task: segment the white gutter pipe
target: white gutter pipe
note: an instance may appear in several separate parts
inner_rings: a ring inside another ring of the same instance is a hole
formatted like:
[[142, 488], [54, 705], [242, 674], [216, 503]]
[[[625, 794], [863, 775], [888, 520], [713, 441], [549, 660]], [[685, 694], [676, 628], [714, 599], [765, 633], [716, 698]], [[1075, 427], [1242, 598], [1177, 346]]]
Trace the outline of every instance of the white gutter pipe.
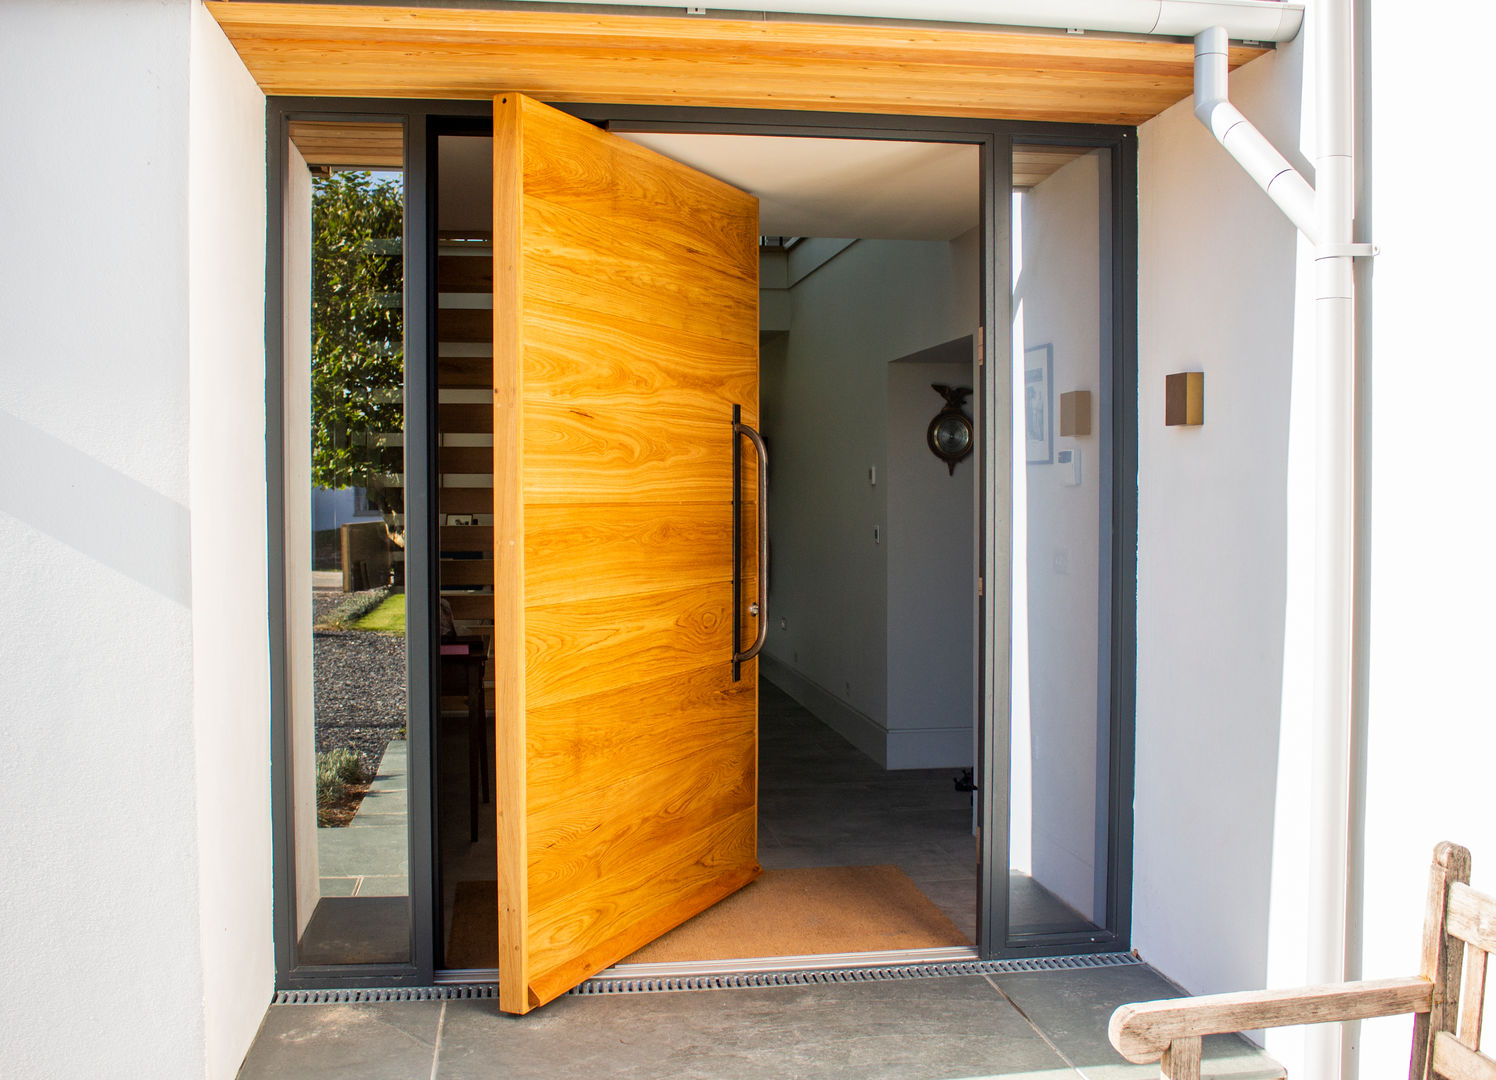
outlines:
[[[1231, 39], [1281, 43], [1295, 38], [1303, 21], [1303, 5], [1275, 0], [751, 0], [726, 3], [684, 7], [687, 12], [708, 15], [715, 11], [740, 11], [963, 23], [1151, 35], [1192, 37], [1208, 27], [1223, 26]], [[588, 4], [641, 7], [639, 0], [588, 0]], [[684, 5], [651, 5], [677, 14]]]
[[[1196, 114], [1302, 232], [1314, 243], [1316, 274], [1316, 500], [1314, 556], [1314, 682], [1312, 710], [1310, 811], [1307, 982], [1336, 983], [1346, 979], [1352, 737], [1354, 534], [1354, 257], [1375, 255], [1372, 244], [1352, 244], [1354, 209], [1353, 21], [1350, 0], [1319, 0], [1315, 7], [1316, 123], [1315, 186], [1311, 187], [1226, 99], [1226, 30], [1212, 27], [1196, 36]], [[1343, 1058], [1340, 1024], [1307, 1028], [1305, 1073], [1310, 1076], [1338, 1077], [1350, 1062]]]
[[1224, 27], [1216, 26], [1201, 31], [1195, 38], [1194, 85], [1194, 112], [1197, 117], [1299, 229], [1313, 240], [1317, 230], [1315, 191], [1294, 168], [1228, 99], [1228, 59], [1229, 35]]

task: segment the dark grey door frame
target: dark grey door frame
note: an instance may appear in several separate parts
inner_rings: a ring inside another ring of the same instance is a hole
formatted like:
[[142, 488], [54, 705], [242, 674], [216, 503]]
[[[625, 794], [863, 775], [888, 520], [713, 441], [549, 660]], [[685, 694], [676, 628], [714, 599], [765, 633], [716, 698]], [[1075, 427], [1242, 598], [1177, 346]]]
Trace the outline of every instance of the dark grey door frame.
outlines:
[[[437, 859], [430, 717], [438, 715], [434, 671], [436, 642], [430, 631], [437, 598], [436, 511], [434, 312], [435, 201], [428, 186], [435, 167], [435, 132], [453, 122], [467, 129], [492, 115], [489, 102], [269, 98], [267, 105], [267, 242], [266, 345], [267, 471], [270, 566], [276, 963], [279, 989], [432, 984], [435, 974]], [[1130, 947], [1133, 773], [1137, 503], [1137, 142], [1135, 128], [921, 117], [607, 105], [561, 105], [563, 111], [614, 130], [688, 131], [970, 143], [979, 147], [982, 183], [982, 301], [984, 339], [979, 376], [980, 559], [983, 582], [977, 661], [980, 746], [978, 762], [980, 853], [978, 932], [983, 959], [1124, 950]], [[425, 409], [407, 409], [406, 448], [410, 840], [412, 964], [313, 968], [295, 965], [294, 857], [290, 791], [285, 641], [284, 495], [282, 477], [282, 220], [289, 119], [400, 120], [406, 130], [406, 370], [408, 406], [423, 398]], [[1109, 148], [1113, 215], [1111, 237], [1112, 462], [1109, 643], [1111, 700], [1106, 927], [1099, 933], [1009, 937], [1008, 926], [1008, 815], [1006, 801], [990, 797], [1009, 788], [1012, 468], [1002, 448], [1011, 446], [1011, 147], [1016, 142]]]

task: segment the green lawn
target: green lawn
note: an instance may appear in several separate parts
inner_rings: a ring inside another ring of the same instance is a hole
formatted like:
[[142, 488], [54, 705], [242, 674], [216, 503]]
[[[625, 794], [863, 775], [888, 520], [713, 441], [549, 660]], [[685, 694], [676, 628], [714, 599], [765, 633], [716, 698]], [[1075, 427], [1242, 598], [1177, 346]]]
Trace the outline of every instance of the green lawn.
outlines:
[[376, 607], [353, 624], [353, 629], [404, 635], [406, 630], [405, 596], [403, 592], [397, 592], [387, 597]]

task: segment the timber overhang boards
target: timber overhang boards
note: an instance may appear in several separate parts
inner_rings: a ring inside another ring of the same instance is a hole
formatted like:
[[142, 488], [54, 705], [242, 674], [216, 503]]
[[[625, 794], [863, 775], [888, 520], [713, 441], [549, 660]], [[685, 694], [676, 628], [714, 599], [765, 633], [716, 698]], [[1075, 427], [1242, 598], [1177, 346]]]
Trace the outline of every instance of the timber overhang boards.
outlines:
[[[206, 4], [262, 90], [269, 95], [487, 100], [500, 87], [547, 101], [734, 108], [757, 108], [1135, 125], [1192, 94], [1193, 50], [1190, 42], [956, 28], [659, 16], [582, 14], [547, 10], [485, 10], [221, 1]], [[1233, 69], [1266, 51], [1237, 45], [1229, 53]]]

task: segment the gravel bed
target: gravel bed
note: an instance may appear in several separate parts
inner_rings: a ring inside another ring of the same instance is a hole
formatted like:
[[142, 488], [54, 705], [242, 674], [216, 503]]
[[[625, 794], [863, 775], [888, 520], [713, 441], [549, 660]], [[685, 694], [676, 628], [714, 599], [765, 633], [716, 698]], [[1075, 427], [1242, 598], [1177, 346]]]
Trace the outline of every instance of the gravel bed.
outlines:
[[367, 770], [372, 774], [391, 739], [401, 736], [406, 724], [406, 641], [403, 635], [361, 631], [318, 631], [314, 633], [314, 696], [316, 745], [319, 752], [347, 746], [359, 754]]
[[348, 595], [340, 591], [324, 590], [313, 590], [313, 624], [322, 622], [328, 615], [345, 601]]

